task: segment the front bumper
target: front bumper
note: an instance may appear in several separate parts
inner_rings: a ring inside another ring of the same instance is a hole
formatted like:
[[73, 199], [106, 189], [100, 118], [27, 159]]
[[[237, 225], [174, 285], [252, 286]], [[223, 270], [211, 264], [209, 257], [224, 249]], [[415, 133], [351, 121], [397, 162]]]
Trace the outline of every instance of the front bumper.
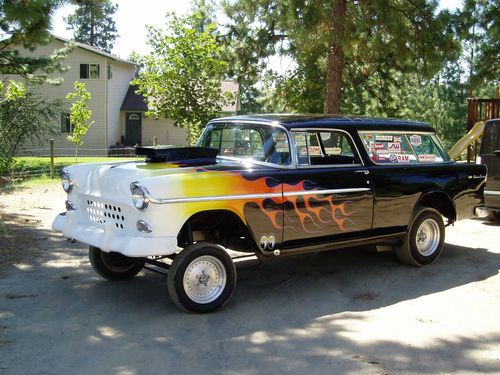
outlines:
[[83, 225], [78, 223], [76, 211], [69, 211], [60, 214], [56, 217], [52, 225], [52, 229], [62, 233], [65, 237], [74, 239], [86, 244], [97, 247], [106, 252], [117, 252], [130, 257], [143, 257], [150, 256], [169, 255], [174, 253], [178, 250], [176, 237], [157, 237], [150, 235], [141, 237], [140, 232], [132, 236], [128, 232], [117, 234], [112, 223], [108, 222], [104, 223], [99, 226], [93, 226]]

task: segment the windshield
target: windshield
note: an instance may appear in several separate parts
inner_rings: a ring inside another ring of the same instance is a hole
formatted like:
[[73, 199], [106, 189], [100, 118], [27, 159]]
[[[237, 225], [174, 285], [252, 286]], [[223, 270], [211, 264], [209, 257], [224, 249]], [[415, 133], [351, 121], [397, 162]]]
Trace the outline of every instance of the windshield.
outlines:
[[235, 158], [284, 165], [290, 164], [291, 160], [288, 137], [284, 130], [280, 128], [264, 125], [259, 125], [239, 123], [217, 123], [215, 124], [209, 124], [197, 143], [198, 146], [216, 149], [218, 150], [218, 156]]
[[496, 122], [488, 122], [485, 127], [481, 143], [481, 148], [480, 155], [490, 154], [494, 154], [495, 150], [500, 150], [500, 121]]

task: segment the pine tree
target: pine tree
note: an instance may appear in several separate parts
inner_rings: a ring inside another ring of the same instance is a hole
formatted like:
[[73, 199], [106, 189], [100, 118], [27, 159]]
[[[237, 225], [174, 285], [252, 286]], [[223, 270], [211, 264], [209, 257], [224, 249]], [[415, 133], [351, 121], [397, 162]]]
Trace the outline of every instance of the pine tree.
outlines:
[[[384, 85], [395, 79], [392, 72], [415, 72], [429, 79], [439, 71], [447, 60], [455, 56], [458, 49], [449, 26], [450, 13], [436, 11], [436, 2], [431, 0], [356, 0], [311, 1], [281, 0], [238, 0], [225, 5], [225, 10], [231, 21], [229, 26], [231, 40], [238, 48], [235, 55], [244, 62], [239, 64], [250, 72], [256, 67], [255, 61], [261, 62], [271, 55], [277, 53], [291, 56], [299, 67], [291, 75], [302, 77], [310, 83], [310, 79], [318, 80], [317, 71], [321, 72], [320, 82], [324, 88], [324, 92], [308, 91], [308, 97], [323, 98], [324, 113], [340, 113], [343, 101], [342, 94], [356, 86], [373, 96], [378, 96], [382, 99], [387, 93]], [[317, 90], [321, 85], [310, 84], [312, 89]], [[241, 77], [247, 72], [240, 72]]]
[[109, 0], [78, 0], [76, 11], [65, 19], [68, 24], [67, 30], [73, 30], [74, 34], [73, 36], [76, 41], [90, 45], [107, 52], [111, 52], [115, 41], [118, 35], [113, 16], [117, 12], [118, 6]]
[[51, 18], [56, 8], [63, 2], [59, 0], [34, 0], [30, 1], [0, 0], [0, 28], [2, 32], [2, 38], [0, 38], [0, 74], [16, 74], [33, 81], [45, 81], [48, 74], [58, 70], [63, 70], [63, 61], [69, 50], [68, 48], [55, 51], [53, 56], [48, 57], [30, 56], [21, 56], [17, 48], [19, 47], [33, 51], [37, 46], [48, 44], [52, 38], [50, 32]]

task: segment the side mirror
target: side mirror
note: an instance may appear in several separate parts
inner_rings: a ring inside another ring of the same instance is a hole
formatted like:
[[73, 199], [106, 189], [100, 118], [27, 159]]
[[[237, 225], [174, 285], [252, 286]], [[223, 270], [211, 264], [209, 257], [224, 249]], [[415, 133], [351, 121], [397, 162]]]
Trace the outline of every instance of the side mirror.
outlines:
[[495, 150], [493, 153], [498, 157], [500, 157], [500, 150]]

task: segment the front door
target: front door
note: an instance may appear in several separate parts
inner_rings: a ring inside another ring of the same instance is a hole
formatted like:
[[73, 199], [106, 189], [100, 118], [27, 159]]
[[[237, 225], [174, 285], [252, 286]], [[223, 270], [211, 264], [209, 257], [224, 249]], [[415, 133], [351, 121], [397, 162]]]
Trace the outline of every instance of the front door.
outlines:
[[142, 141], [142, 115], [140, 112], [136, 113], [126, 112], [126, 132], [125, 137], [126, 141], [126, 145], [129, 146], [141, 145]]
[[369, 235], [372, 226], [373, 206], [373, 194], [370, 170], [364, 167], [356, 148], [349, 134], [340, 130], [318, 129], [320, 130], [308, 130], [293, 131], [298, 157], [298, 169], [283, 170], [284, 222], [284, 249], [306, 246], [363, 237]]

